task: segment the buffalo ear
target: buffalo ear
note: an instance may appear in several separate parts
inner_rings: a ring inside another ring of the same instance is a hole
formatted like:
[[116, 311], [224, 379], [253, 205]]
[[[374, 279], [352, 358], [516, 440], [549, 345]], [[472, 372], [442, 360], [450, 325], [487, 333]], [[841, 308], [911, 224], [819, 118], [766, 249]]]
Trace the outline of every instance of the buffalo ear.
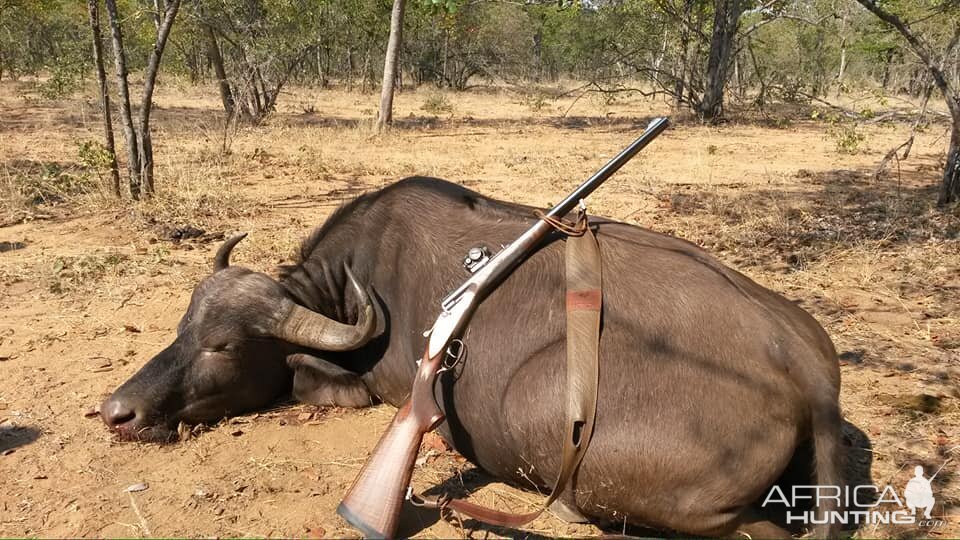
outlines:
[[350, 408], [360, 408], [370, 406], [375, 401], [358, 375], [334, 364], [308, 354], [299, 353], [288, 356], [287, 363], [294, 370], [293, 395], [298, 401], [319, 406], [336, 406]]

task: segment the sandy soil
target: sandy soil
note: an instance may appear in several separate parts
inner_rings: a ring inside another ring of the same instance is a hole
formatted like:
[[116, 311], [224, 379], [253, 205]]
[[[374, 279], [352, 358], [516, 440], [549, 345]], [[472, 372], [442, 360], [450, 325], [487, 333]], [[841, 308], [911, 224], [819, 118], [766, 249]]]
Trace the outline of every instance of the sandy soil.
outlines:
[[[339, 90], [298, 89], [282, 97], [282, 109], [263, 125], [225, 134], [212, 90], [169, 83], [158, 92], [155, 139], [160, 196], [146, 204], [117, 203], [104, 194], [47, 196], [43, 204], [23, 204], [23, 183], [50, 176], [50, 164], [80, 176], [78, 142], [100, 137], [93, 93], [55, 103], [24, 100], [15, 84], [0, 85], [0, 186], [5, 190], [0, 243], [0, 281], [0, 536], [353, 536], [333, 510], [394, 411], [387, 405], [364, 410], [323, 410], [291, 403], [201, 429], [183, 443], [161, 446], [114, 442], [100, 421], [84, 414], [170, 341], [195, 282], [209, 270], [219, 235], [248, 230], [251, 238], [236, 251], [235, 262], [266, 271], [291, 258], [294, 247], [343, 200], [411, 174], [435, 175], [460, 182], [489, 195], [541, 206], [552, 203], [630, 141], [654, 114], [669, 112], [663, 104], [644, 100], [563, 99], [541, 106], [506, 90], [442, 95], [452, 109], [433, 115], [422, 107], [438, 95], [428, 90], [400, 94], [397, 101], [398, 129], [378, 137], [369, 130], [377, 96]], [[855, 154], [839, 153], [828, 122], [804, 108], [714, 127], [681, 121], [592, 198], [593, 212], [678, 235], [702, 245], [759, 282], [798, 301], [824, 324], [842, 354], [842, 401], [849, 423], [849, 463], [871, 468], [873, 482], [903, 488], [917, 463], [932, 471], [952, 458], [934, 482], [938, 528], [868, 527], [859, 536], [960, 536], [960, 482], [956, 477], [960, 431], [960, 209], [934, 210], [934, 188], [942, 163], [945, 127], [936, 121], [919, 133], [910, 158], [876, 181], [871, 175], [882, 154], [906, 138], [908, 123], [863, 123], [858, 129], [865, 137]], [[414, 474], [420, 488], [446, 481], [469, 488], [478, 501], [514, 510], [533, 509], [542, 499], [535, 493], [491, 481], [451, 452], [432, 448]], [[505, 536], [517, 534], [431, 516], [408, 527], [420, 537]], [[526, 529], [540, 535], [593, 535], [600, 531], [592, 526], [571, 526], [547, 514]], [[170, 240], [187, 225], [205, 230], [203, 237], [178, 242]], [[143, 483], [148, 489], [128, 493], [127, 487]]]

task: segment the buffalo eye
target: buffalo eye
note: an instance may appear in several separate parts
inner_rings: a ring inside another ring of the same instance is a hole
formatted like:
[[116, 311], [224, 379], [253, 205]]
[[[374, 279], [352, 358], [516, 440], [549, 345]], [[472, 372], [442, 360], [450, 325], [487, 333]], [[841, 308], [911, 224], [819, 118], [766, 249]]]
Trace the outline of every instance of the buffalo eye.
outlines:
[[231, 356], [238, 352], [239, 348], [236, 344], [232, 343], [223, 343], [216, 346], [204, 347], [204, 352], [219, 354], [229, 356]]

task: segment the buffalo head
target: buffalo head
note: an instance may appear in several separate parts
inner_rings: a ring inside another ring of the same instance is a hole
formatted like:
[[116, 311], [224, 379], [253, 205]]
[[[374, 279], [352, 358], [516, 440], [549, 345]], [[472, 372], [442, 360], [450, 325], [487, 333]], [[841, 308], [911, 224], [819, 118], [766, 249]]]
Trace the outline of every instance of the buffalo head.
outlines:
[[377, 317], [369, 295], [358, 283], [349, 267], [344, 267], [349, 289], [356, 295], [357, 319], [354, 325], [343, 324], [298, 304], [283, 285], [266, 275], [228, 264], [231, 251], [245, 234], [227, 240], [216, 254], [213, 273], [201, 281], [194, 291], [188, 309], [178, 325], [176, 339], [112, 394], [101, 406], [101, 415], [105, 423], [122, 438], [141, 440], [170, 440], [180, 422], [190, 424], [214, 422], [226, 416], [261, 408], [290, 390], [295, 370], [311, 359], [304, 351], [348, 351], [361, 347], [374, 336]]

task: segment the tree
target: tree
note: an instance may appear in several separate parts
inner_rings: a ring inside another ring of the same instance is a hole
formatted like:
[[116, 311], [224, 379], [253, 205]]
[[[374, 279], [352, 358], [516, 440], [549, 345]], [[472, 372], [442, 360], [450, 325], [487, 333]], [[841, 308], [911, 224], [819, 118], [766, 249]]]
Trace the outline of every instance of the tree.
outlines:
[[36, 81], [33, 85], [44, 99], [54, 99], [62, 97], [80, 88], [83, 77], [90, 67], [88, 42], [89, 30], [85, 4], [70, 0], [46, 0], [42, 2], [27, 0], [0, 0], [0, 76], [16, 80], [24, 76], [44, 75], [43, 80]]
[[144, 194], [151, 195], [154, 190], [154, 171], [152, 141], [150, 125], [150, 116], [153, 104], [152, 100], [156, 80], [159, 70], [161, 58], [175, 18], [182, 0], [170, 0], [165, 3], [165, 12], [161, 23], [157, 30], [157, 37], [149, 59], [145, 75], [143, 97], [141, 105], [139, 118], [140, 156]]
[[377, 124], [380, 130], [392, 123], [392, 114], [393, 100], [397, 76], [398, 62], [402, 41], [403, 20], [405, 7], [405, 0], [394, 0], [391, 16], [390, 30], [384, 63], [384, 72], [381, 90], [381, 97], [379, 113]]
[[304, 68], [304, 61], [317, 49], [318, 33], [322, 35], [324, 0], [248, 0], [241, 2], [230, 0], [194, 0], [192, 13], [199, 41], [205, 43], [207, 57], [214, 70], [219, 93], [228, 119], [236, 115], [246, 122], [259, 123], [274, 110], [282, 89], [295, 74]]
[[[960, 89], [945, 71], [945, 64], [960, 41], [960, 18], [954, 13], [952, 36], [947, 43], [942, 53], [938, 54], [925, 38], [911, 28], [911, 26], [897, 15], [871, 0], [856, 0], [864, 7], [894, 29], [905, 39], [911, 50], [920, 60], [932, 76], [935, 86], [939, 89], [945, 100], [951, 117], [951, 136], [948, 144], [946, 165], [943, 174], [938, 204], [943, 205], [960, 200]], [[949, 9], [948, 4], [939, 9]], [[949, 16], [944, 12], [944, 19]]]
[[110, 104], [109, 90], [107, 84], [102, 51], [103, 47], [100, 26], [98, 0], [88, 0], [88, 7], [93, 43], [93, 51], [103, 113], [105, 148], [109, 154], [108, 158], [112, 177], [112, 185], [115, 196], [120, 197], [120, 176], [115, 151], [115, 145]]
[[149, 58], [144, 76], [144, 85], [137, 126], [135, 130], [131, 113], [126, 53], [124, 48], [120, 18], [115, 0], [105, 0], [111, 27], [118, 85], [121, 101], [121, 114], [124, 125], [124, 133], [128, 151], [128, 164], [131, 196], [135, 199], [152, 196], [154, 189], [154, 167], [152, 137], [150, 125], [150, 116], [153, 104], [152, 98], [163, 52], [182, 0], [171, 0], [164, 2], [163, 14]]
[[218, 89], [223, 107], [228, 119], [234, 115], [235, 111], [235, 102], [232, 89], [229, 82], [216, 30], [214, 27], [204, 15], [203, 8], [201, 1], [197, 0], [195, 4], [201, 21], [200, 23], [206, 43], [207, 49], [207, 56], [214, 69]]
[[698, 115], [707, 120], [715, 120], [720, 118], [723, 113], [724, 90], [728, 77], [729, 68], [731, 64], [731, 54], [734, 50], [740, 18], [744, 10], [745, 2], [741, 0], [714, 0], [714, 18], [712, 34], [705, 77], [705, 87], [702, 99], [697, 108]]
[[104, 0], [110, 24], [118, 89], [120, 100], [120, 112], [127, 149], [127, 165], [129, 177], [128, 182], [131, 195], [134, 199], [138, 199], [141, 192], [141, 167], [138, 146], [138, 141], [133, 123], [130, 102], [127, 63], [119, 14], [117, 9], [116, 0]]

